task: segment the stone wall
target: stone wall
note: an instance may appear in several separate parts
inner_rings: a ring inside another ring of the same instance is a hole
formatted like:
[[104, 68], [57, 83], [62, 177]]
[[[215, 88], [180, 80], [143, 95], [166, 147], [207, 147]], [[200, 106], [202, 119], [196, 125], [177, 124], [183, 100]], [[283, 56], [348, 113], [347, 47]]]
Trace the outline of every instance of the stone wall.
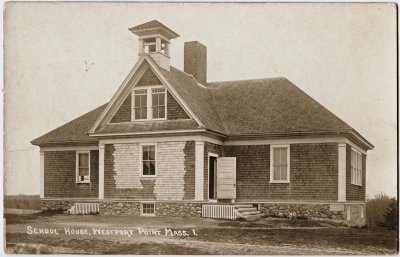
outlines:
[[327, 218], [332, 219], [345, 220], [345, 211], [335, 211], [330, 209], [330, 204], [293, 204], [271, 203], [264, 204], [260, 204], [260, 211], [268, 217], [295, 218], [305, 219], [310, 218]]
[[135, 216], [139, 216], [140, 214], [140, 203], [138, 202], [133, 202], [113, 201], [104, 201], [100, 202], [100, 214], [103, 215], [108, 215]]
[[157, 202], [155, 206], [156, 210], [156, 216], [163, 216], [182, 217], [201, 217], [201, 203], [187, 203], [165, 202]]

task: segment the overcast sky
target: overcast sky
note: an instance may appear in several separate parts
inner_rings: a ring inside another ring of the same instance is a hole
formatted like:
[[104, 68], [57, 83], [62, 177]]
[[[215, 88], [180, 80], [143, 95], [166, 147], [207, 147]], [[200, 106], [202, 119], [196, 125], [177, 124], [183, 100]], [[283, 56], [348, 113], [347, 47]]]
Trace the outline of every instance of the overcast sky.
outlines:
[[39, 194], [39, 148], [28, 143], [33, 139], [109, 101], [138, 59], [138, 38], [127, 29], [155, 18], [182, 36], [172, 41], [171, 50], [171, 64], [181, 70], [183, 66], [183, 44], [187, 41], [197, 40], [207, 46], [208, 56], [208, 81], [216, 81], [276, 77], [286, 77], [350, 125], [374, 145], [375, 149], [367, 153], [367, 193], [369, 197], [381, 191], [393, 196], [397, 193], [396, 176], [396, 11], [394, 4], [150, 4], [116, 3], [7, 3], [5, 10], [5, 77], [6, 81], [5, 94], [6, 194]]

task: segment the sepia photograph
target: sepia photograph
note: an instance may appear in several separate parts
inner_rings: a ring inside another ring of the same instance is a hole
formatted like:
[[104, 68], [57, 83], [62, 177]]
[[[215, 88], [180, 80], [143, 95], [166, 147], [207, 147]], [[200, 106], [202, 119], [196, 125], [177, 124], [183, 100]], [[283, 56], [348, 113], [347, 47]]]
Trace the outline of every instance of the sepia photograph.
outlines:
[[3, 4], [4, 20], [4, 100], [3, 249], [6, 254], [193, 255], [394, 255], [398, 253], [398, 234], [397, 55], [397, 3], [211, 3], [77, 2], [8, 2]]

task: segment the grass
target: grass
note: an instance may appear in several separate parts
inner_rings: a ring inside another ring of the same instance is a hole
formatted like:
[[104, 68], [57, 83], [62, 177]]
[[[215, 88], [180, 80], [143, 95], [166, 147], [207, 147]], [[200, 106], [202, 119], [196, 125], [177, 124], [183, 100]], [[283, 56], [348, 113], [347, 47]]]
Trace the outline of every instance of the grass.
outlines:
[[[274, 218], [266, 218], [255, 222], [218, 220], [199, 218], [145, 217], [88, 215], [82, 216], [51, 215], [45, 216], [41, 213], [32, 215], [6, 215], [7, 248], [10, 253], [20, 243], [35, 244], [45, 244], [58, 253], [125, 254], [239, 254], [263, 255], [268, 254], [311, 254], [315, 255], [324, 254], [338, 254], [342, 255], [353, 254], [395, 254], [397, 250], [397, 232], [381, 228], [373, 228], [355, 229], [332, 226], [321, 222], [306, 220], [290, 220]], [[132, 237], [91, 235], [64, 235], [64, 227], [75, 228], [86, 228], [90, 230], [94, 228], [119, 229], [128, 228], [136, 231]], [[197, 236], [180, 237], [170, 236], [139, 236], [138, 228], [148, 228], [159, 229], [168, 228], [175, 229], [196, 230]], [[58, 235], [28, 235], [26, 232], [27, 225], [40, 228], [55, 228], [61, 233]]]
[[42, 208], [41, 207], [39, 195], [13, 195], [11, 196], [4, 196], [4, 207], [7, 208], [22, 209], [39, 210]]

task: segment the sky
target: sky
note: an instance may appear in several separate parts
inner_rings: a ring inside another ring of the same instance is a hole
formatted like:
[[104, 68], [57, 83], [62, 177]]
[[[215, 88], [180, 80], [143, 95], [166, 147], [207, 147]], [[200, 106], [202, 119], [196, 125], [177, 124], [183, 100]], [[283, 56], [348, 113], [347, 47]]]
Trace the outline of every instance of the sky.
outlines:
[[127, 29], [154, 19], [158, 20], [179, 34], [179, 38], [173, 40], [171, 46], [171, 65], [183, 69], [183, 42], [197, 40], [208, 47], [208, 82], [275, 77], [285, 77], [342, 119], [355, 129], [376, 147], [367, 155], [367, 195], [371, 197], [382, 192], [392, 196], [397, 195], [396, 120], [396, 11], [394, 4], [327, 4], [319, 3], [219, 4], [107, 3], [16, 2], [5, 4], [5, 53], [5, 110], [5, 194], [40, 194], [39, 148], [30, 144], [32, 140], [109, 101], [138, 59], [138, 39]]

